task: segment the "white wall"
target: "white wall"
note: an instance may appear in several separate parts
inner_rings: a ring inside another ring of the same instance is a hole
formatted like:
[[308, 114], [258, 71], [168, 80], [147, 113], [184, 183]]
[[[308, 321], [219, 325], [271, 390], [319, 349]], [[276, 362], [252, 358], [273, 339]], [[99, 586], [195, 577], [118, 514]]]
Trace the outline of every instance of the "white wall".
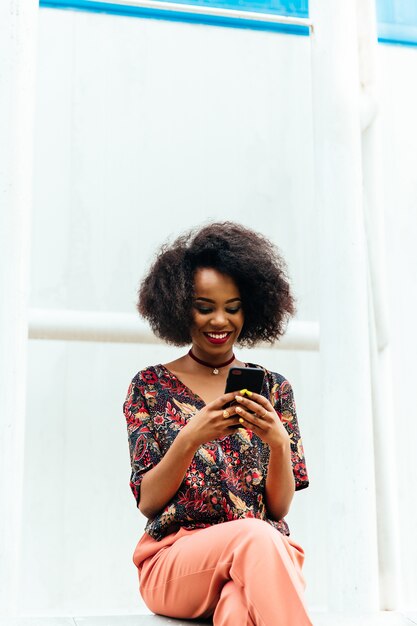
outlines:
[[[40, 13], [40, 34], [31, 297], [31, 307], [133, 311], [137, 285], [158, 243], [190, 226], [211, 218], [238, 220], [269, 235], [284, 251], [299, 301], [299, 319], [317, 320], [318, 245], [313, 201], [313, 151], [310, 80], [310, 41], [304, 37], [43, 9]], [[95, 613], [135, 611], [140, 605], [131, 554], [145, 524], [129, 491], [129, 458], [121, 407], [130, 378], [144, 365], [165, 361], [178, 352], [166, 347], [30, 341], [26, 458], [25, 521], [22, 559], [23, 613]], [[320, 419], [320, 382], [318, 354], [258, 350], [251, 358], [286, 375], [294, 385], [312, 485], [307, 491], [298, 493], [289, 519], [293, 534], [305, 547], [309, 605], [316, 607], [326, 606], [325, 576], [326, 526], [338, 520], [324, 520], [323, 453], [325, 438]], [[400, 108], [406, 89], [410, 98], [417, 98], [408, 83], [401, 81], [397, 66], [417, 64], [417, 51], [380, 47], [385, 68], [383, 106], [386, 144], [392, 152], [385, 162], [387, 191], [387, 212], [392, 253], [391, 278], [407, 275], [404, 259], [415, 257], [411, 234], [417, 225], [414, 210], [404, 241], [401, 213], [394, 219], [392, 207], [405, 212], [416, 204], [417, 190], [396, 181], [404, 174], [396, 169], [409, 138], [417, 134], [411, 103], [407, 118]], [[394, 377], [401, 376], [397, 404], [405, 430], [413, 428], [411, 367], [397, 325], [404, 325], [403, 313], [393, 306]], [[410, 566], [417, 556], [417, 543], [411, 532], [415, 507], [406, 498], [411, 482], [400, 487], [404, 542], [405, 603], [411, 607], [416, 580]], [[410, 453], [400, 461], [402, 475], [411, 473], [411, 436], [400, 433], [398, 445]], [[399, 302], [394, 280], [391, 302]]]

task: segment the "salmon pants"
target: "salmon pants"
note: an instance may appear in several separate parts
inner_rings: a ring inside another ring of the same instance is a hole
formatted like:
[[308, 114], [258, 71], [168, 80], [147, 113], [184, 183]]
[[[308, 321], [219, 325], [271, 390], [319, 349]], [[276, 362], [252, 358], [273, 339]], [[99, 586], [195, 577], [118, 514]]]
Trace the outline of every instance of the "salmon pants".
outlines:
[[213, 626], [312, 626], [303, 600], [304, 582], [301, 572], [304, 556], [303, 550], [265, 521], [249, 518], [214, 525], [207, 528], [190, 530], [182, 529], [158, 542], [145, 533], [136, 547], [133, 560], [139, 571], [141, 595], [150, 610], [158, 614], [185, 619], [213, 617]]

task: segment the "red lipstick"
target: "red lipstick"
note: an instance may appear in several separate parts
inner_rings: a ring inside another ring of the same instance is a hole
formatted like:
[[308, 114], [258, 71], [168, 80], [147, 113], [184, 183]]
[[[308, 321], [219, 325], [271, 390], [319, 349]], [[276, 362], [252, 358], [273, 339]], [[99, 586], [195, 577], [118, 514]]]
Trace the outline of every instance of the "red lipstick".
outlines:
[[210, 343], [215, 344], [223, 344], [227, 342], [231, 334], [231, 332], [227, 332], [226, 334], [224, 333], [204, 333], [205, 336]]

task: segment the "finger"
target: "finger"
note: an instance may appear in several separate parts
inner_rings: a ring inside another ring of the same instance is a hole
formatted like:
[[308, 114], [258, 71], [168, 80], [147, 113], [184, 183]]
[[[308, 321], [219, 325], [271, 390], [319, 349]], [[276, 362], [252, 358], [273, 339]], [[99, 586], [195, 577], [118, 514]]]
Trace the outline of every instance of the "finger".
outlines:
[[244, 428], [251, 431], [256, 434], [262, 439], [262, 438], [265, 434], [265, 432], [260, 426], [256, 424], [252, 421], [250, 421], [244, 417], [240, 417], [238, 422], [237, 425], [238, 428]]
[[239, 428], [245, 427], [244, 426], [242, 421], [242, 423], [235, 419], [237, 418], [235, 417], [234, 421], [231, 422], [233, 423], [227, 424], [227, 430], [229, 433], [233, 433], [234, 432]]
[[229, 406], [224, 409], [222, 409], [222, 415], [224, 419], [229, 419], [234, 416], [236, 415], [236, 405], [231, 405], [233, 406]]
[[259, 403], [251, 399], [248, 399], [242, 396], [236, 396], [236, 401], [247, 410], [253, 412], [262, 419], [265, 419], [268, 413], [268, 410], [266, 406]]
[[246, 410], [241, 406], [236, 406], [236, 412], [240, 419], [243, 419], [243, 423], [250, 424], [250, 425], [260, 429], [260, 430], [264, 430], [267, 426], [266, 422], [259, 417], [255, 414], [251, 413]]
[[236, 395], [239, 392], [230, 392], [226, 394], [224, 394], [210, 403], [210, 406], [214, 408], [218, 408], [222, 407], [226, 404], [233, 401], [235, 399]]
[[273, 410], [273, 407], [269, 400], [264, 396], [260, 394], [253, 392], [249, 392], [249, 398], [254, 401], [261, 405], [268, 410], [268, 411]]

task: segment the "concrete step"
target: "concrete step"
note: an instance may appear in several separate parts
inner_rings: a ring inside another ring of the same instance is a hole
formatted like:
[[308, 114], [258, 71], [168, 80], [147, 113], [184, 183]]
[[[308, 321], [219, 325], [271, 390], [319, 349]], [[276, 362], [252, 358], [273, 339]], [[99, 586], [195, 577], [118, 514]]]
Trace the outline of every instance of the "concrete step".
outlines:
[[[140, 614], [136, 615], [95, 616], [45, 617], [38, 616], [34, 617], [0, 617], [0, 626], [210, 626], [211, 622], [180, 620], [154, 615], [147, 615]], [[345, 613], [341, 614], [312, 612], [311, 616], [314, 626], [410, 626], [417, 625], [417, 612], [409, 613], [388, 612], [370, 613]]]

